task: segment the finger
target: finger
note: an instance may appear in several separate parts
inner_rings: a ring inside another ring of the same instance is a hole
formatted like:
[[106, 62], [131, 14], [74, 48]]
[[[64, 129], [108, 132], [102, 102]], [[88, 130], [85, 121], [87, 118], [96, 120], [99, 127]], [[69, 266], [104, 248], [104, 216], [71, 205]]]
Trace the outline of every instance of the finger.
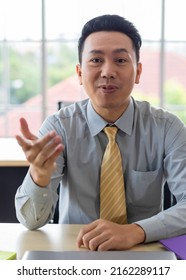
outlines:
[[103, 232], [102, 234], [101, 232], [100, 232], [95, 229], [91, 231], [83, 236], [82, 241], [83, 241], [83, 245], [87, 248], [93, 251], [97, 250], [97, 249], [101, 243], [105, 241], [106, 237]]
[[80, 231], [77, 237], [76, 243], [78, 247], [84, 246], [88, 248], [88, 247], [86, 243], [86, 239], [84, 239], [85, 235], [90, 232], [94, 229], [95, 229], [95, 228], [97, 224], [97, 220], [83, 227]]
[[83, 237], [86, 232], [86, 227], [83, 227], [80, 231], [77, 237], [76, 242], [77, 247], [80, 248], [82, 246], [84, 246]]
[[83, 242], [81, 238], [80, 240], [79, 236], [76, 241], [76, 245], [78, 248], [83, 247]]
[[[37, 165], [41, 165], [45, 164], [45, 166], [49, 158], [51, 161], [55, 161], [57, 157], [64, 148], [64, 147], [62, 144], [61, 137], [57, 135], [54, 134], [54, 137], [50, 139], [49, 137], [47, 142], [43, 137], [42, 141], [38, 141], [37, 140], [38, 144], [36, 144], [36, 148], [37, 148], [39, 152], [38, 152], [36, 157], [35, 160], [35, 164]], [[51, 135], [52, 134], [48, 135], [51, 136]]]
[[25, 146], [27, 141], [21, 136], [20, 135], [16, 135], [15, 137], [18, 143], [21, 147]]
[[[52, 143], [52, 139], [58, 138], [56, 146], [60, 143], [61, 143], [61, 139], [59, 136], [58, 137], [54, 131], [52, 131], [50, 132], [42, 138], [34, 141], [28, 140], [19, 135], [16, 136], [18, 143], [22, 148], [28, 161], [31, 163], [36, 162], [34, 161], [38, 162], [37, 165], [40, 166], [47, 160], [48, 156], [48, 155], [40, 161], [40, 154], [45, 147], [46, 146], [50, 143]], [[53, 149], [55, 152], [55, 147]], [[55, 144], [55, 141], [54, 142]]]
[[30, 140], [36, 140], [37, 138], [30, 130], [27, 122], [26, 119], [22, 118], [20, 118], [20, 128], [21, 132], [25, 138], [29, 139]]
[[104, 242], [100, 242], [100, 243], [97, 247], [97, 251], [106, 251], [110, 250], [114, 248], [114, 245], [112, 241], [110, 240], [112, 239], [106, 239], [108, 240], [104, 240]]
[[85, 228], [82, 228], [79, 233], [76, 240], [76, 244], [78, 248], [79, 248], [84, 245], [83, 243], [84, 229]]
[[101, 232], [98, 228], [94, 228], [94, 229], [90, 231], [82, 236], [80, 245], [82, 245], [88, 249], [89, 249], [93, 251], [97, 250], [100, 247], [100, 251], [101, 249], [101, 245], [105, 243], [109, 238], [105, 232]]
[[89, 249], [93, 251], [97, 250], [102, 251], [107, 250], [106, 248], [108, 247], [104, 246], [104, 244], [108, 244], [109, 243], [109, 239], [108, 238], [104, 233], [105, 232], [103, 232], [99, 234], [89, 240], [89, 246], [88, 244]]
[[[44, 163], [45, 168], [49, 168], [50, 166], [55, 164], [57, 157], [63, 152], [64, 148], [64, 147], [61, 143], [57, 146], [56, 146], [52, 154], [50, 154], [50, 158], [49, 156], [46, 161]], [[55, 170], [55, 165], [54, 168]]]

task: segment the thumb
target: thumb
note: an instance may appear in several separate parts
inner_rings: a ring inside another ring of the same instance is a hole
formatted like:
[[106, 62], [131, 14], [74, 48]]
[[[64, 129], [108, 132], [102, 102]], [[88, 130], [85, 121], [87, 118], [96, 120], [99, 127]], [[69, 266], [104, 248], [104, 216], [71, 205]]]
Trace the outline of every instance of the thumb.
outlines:
[[20, 129], [24, 137], [30, 140], [36, 140], [37, 138], [30, 130], [27, 122], [26, 119], [22, 118], [20, 118]]

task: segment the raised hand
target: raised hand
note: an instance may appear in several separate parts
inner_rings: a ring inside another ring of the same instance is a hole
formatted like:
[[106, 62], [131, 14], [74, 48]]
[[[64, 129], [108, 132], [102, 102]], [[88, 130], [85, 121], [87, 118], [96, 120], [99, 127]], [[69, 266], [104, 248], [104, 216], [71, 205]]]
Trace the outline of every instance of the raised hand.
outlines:
[[46, 187], [49, 184], [52, 173], [56, 167], [56, 160], [60, 153], [63, 151], [64, 147], [62, 143], [61, 138], [57, 135], [55, 131], [50, 132], [40, 139], [35, 136], [30, 130], [27, 122], [24, 118], [20, 118], [20, 129], [23, 135], [16, 135], [17, 142], [22, 148], [25, 154], [26, 158], [30, 164], [30, 173], [33, 180], [36, 184], [42, 187]]

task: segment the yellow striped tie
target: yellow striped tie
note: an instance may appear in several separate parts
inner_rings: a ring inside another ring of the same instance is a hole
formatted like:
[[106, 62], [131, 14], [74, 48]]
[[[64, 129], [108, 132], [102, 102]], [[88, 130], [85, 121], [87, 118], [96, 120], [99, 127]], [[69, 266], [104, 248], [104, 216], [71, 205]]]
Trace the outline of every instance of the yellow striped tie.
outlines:
[[121, 156], [119, 148], [115, 140], [117, 131], [117, 127], [104, 127], [104, 131], [107, 136], [109, 141], [104, 154], [101, 169], [100, 192], [100, 218], [112, 221], [121, 224], [127, 223], [126, 202], [125, 193], [122, 164]]

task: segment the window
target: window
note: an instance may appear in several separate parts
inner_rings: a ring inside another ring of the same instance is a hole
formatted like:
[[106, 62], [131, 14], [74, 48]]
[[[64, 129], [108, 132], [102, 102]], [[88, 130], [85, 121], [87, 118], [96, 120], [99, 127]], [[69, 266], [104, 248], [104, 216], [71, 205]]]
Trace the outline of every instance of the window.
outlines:
[[143, 72], [140, 84], [135, 86], [133, 94], [136, 99], [145, 99], [158, 106], [162, 106], [176, 114], [186, 123], [186, 36], [184, 30], [186, 19], [184, 13], [186, 6], [185, 0], [129, 0], [115, 0], [113, 6], [113, 1], [99, 0], [90, 1], [78, 0], [70, 0], [66, 2], [59, 0], [13, 0], [0, 1], [0, 137], [12, 137], [19, 132], [19, 119], [22, 115], [28, 120], [31, 130], [36, 134], [45, 117], [56, 111], [58, 101], [77, 101], [86, 97], [78, 82], [75, 72], [75, 66], [77, 62], [77, 41], [84, 23], [92, 17], [108, 13], [124, 16], [135, 24], [141, 34], [143, 41], [141, 52], [141, 59], [143, 66]]

